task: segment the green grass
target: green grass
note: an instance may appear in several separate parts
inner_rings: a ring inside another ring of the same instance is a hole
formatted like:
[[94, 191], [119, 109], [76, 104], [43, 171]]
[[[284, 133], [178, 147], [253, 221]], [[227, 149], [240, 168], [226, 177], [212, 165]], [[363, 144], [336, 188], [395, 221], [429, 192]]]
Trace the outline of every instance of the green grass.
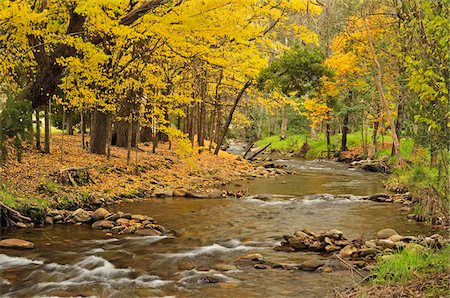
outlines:
[[450, 246], [447, 246], [435, 254], [432, 250], [427, 250], [423, 252], [412, 249], [406, 249], [397, 252], [391, 255], [387, 258], [381, 258], [372, 272], [376, 276], [372, 282], [376, 284], [399, 283], [404, 283], [419, 275], [423, 275], [441, 273], [450, 269]]
[[[324, 133], [318, 133], [316, 139], [311, 139], [311, 137], [304, 134], [287, 136], [284, 140], [281, 140], [279, 136], [272, 136], [264, 138], [256, 142], [257, 147], [262, 147], [271, 142], [270, 148], [276, 150], [283, 152], [298, 152], [307, 139], [310, 147], [306, 155], [307, 159], [321, 158], [325, 157], [327, 150], [326, 137]], [[350, 149], [363, 145], [361, 131], [353, 133], [349, 133], [347, 136], [347, 147]], [[403, 157], [409, 159], [411, 154], [414, 143], [412, 139], [406, 138], [401, 140], [401, 147], [400, 149]], [[336, 151], [340, 150], [342, 134], [335, 134], [330, 137], [332, 151]], [[377, 152], [377, 157], [391, 157], [391, 147], [382, 149]], [[377, 137], [377, 143], [380, 144], [383, 138], [385, 143], [392, 142], [392, 137], [386, 134], [382, 139], [381, 135]], [[369, 134], [372, 134], [369, 129]], [[371, 142], [370, 137], [368, 142]]]

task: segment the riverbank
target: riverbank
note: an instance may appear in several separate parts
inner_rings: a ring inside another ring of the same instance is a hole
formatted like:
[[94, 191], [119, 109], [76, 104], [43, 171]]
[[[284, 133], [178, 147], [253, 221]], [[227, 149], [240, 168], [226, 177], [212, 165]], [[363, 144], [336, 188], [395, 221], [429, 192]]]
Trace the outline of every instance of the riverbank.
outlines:
[[34, 222], [44, 222], [46, 212], [51, 209], [59, 209], [74, 210], [81, 207], [94, 208], [144, 197], [165, 196], [220, 197], [225, 194], [214, 188], [239, 178], [250, 177], [255, 174], [255, 168], [248, 162], [221, 150], [218, 156], [214, 155], [205, 148], [183, 149], [176, 143], [169, 149], [169, 143], [160, 143], [155, 153], [152, 153], [152, 145], [144, 143], [140, 145], [137, 153], [133, 150], [131, 164], [127, 164], [127, 152], [125, 148], [112, 147], [109, 161], [105, 156], [93, 154], [80, 148], [80, 136], [64, 136], [63, 150], [61, 153], [61, 136], [55, 136], [52, 141], [51, 154], [42, 154], [33, 149], [25, 150], [21, 164], [12, 158], [0, 167], [0, 202], [6, 206], [20, 212], [27, 217], [31, 217]]

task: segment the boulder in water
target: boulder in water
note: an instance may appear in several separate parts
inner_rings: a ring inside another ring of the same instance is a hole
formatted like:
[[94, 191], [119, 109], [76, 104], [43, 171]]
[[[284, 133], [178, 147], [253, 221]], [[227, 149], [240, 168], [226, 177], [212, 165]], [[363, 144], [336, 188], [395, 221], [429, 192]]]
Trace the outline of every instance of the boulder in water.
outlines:
[[110, 213], [104, 208], [99, 208], [93, 212], [91, 216], [94, 221], [98, 221], [103, 219]]
[[34, 243], [25, 240], [14, 238], [10, 238], [8, 239], [4, 239], [0, 241], [0, 246], [1, 248], [12, 249], [30, 249], [34, 248]]
[[379, 239], [387, 239], [392, 236], [394, 235], [398, 235], [398, 234], [395, 230], [388, 228], [384, 229], [383, 229], [379, 231], [378, 230], [377, 237]]
[[92, 224], [92, 228], [95, 229], [110, 229], [114, 227], [114, 222], [107, 220], [98, 220]]
[[301, 264], [300, 269], [306, 271], [314, 271], [318, 269], [320, 267], [324, 265], [325, 265], [325, 261], [317, 259], [311, 259], [306, 261]]

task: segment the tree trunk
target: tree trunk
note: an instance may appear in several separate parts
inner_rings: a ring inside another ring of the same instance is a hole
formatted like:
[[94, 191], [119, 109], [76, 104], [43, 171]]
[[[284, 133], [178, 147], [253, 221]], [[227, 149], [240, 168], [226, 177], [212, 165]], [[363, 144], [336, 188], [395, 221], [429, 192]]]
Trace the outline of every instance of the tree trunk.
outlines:
[[92, 117], [91, 121], [92, 125], [90, 133], [91, 137], [90, 144], [90, 152], [105, 155], [106, 153], [107, 134], [108, 124], [108, 115], [100, 111], [94, 111], [91, 116]]
[[206, 131], [206, 125], [207, 127], [206, 119], [205, 104], [202, 102], [201, 101], [200, 108], [199, 124], [198, 141], [198, 145], [200, 146], [204, 146], [205, 135]]
[[[402, 97], [398, 105], [397, 110], [397, 119], [395, 124], [397, 135], [400, 143], [401, 137], [401, 133], [403, 124], [404, 116], [404, 95], [402, 95]], [[394, 156], [395, 154], [394, 144], [393, 143], [392, 148], [391, 155]]]
[[374, 46], [373, 45], [371, 34], [367, 22], [366, 15], [364, 11], [364, 22], [371, 51], [374, 64], [377, 72], [376, 78], [376, 85], [379, 95], [381, 101], [383, 105], [389, 121], [390, 125], [391, 133], [393, 141], [393, 155], [398, 156], [400, 163], [404, 163], [400, 153], [400, 142], [397, 133], [395, 124], [392, 117], [387, 99], [385, 97], [382, 85], [382, 73], [381, 66], [377, 58]]
[[36, 113], [36, 148], [39, 152], [41, 149], [41, 142], [40, 119], [40, 114], [39, 116], [40, 111], [39, 108], [37, 108], [35, 109]]
[[150, 142], [152, 139], [152, 134], [151, 127], [150, 127], [144, 126], [146, 127], [142, 127], [140, 135], [140, 140], [143, 142]]
[[372, 141], [371, 146], [369, 150], [369, 158], [373, 158], [377, 153], [377, 135], [379, 124], [378, 120], [377, 122], [376, 120], [373, 124]]
[[227, 121], [219, 138], [215, 149], [214, 154], [217, 155], [224, 140], [228, 130], [229, 126], [231, 123], [233, 116], [235, 110], [240, 100], [247, 88], [251, 86], [251, 82], [249, 79], [244, 85], [237, 96], [231, 109], [228, 116]]
[[269, 124], [268, 131], [269, 129], [268, 133], [270, 137], [271, 136], [274, 135], [275, 131], [276, 121], [275, 122], [276, 118], [276, 113], [275, 113], [272, 115], [269, 114]]
[[80, 124], [81, 136], [81, 148], [84, 149], [85, 149], [85, 128], [84, 113], [82, 112], [80, 112], [80, 116], [81, 120]]
[[331, 148], [330, 131], [330, 125], [328, 120], [326, 123], [326, 133], [327, 149], [327, 158], [330, 159], [331, 157]]
[[285, 105], [282, 110], [281, 113], [281, 122], [280, 137], [282, 140], [286, 138], [287, 134], [288, 122], [288, 118], [287, 105]]
[[131, 159], [131, 151], [133, 135], [133, 121], [129, 121], [128, 123], [127, 134], [127, 163], [129, 166]]
[[74, 135], [74, 127], [73, 129], [74, 123], [74, 118], [73, 120], [74, 113], [71, 111], [67, 111], [66, 116], [66, 124], [67, 134], [70, 135]]
[[349, 122], [349, 115], [347, 112], [344, 116], [343, 122], [342, 137], [341, 142], [341, 146], [340, 151], [346, 151], [348, 150], [347, 145], [348, 124]]
[[44, 111], [44, 118], [45, 116], [44, 123], [45, 127], [44, 134], [44, 153], [49, 154], [50, 152], [50, 130], [51, 126], [50, 117], [50, 110], [51, 106], [50, 105], [50, 100], [46, 106], [45, 104]]
[[106, 153], [108, 161], [110, 159], [111, 151], [112, 132], [112, 115], [108, 115], [107, 119], [106, 130]]

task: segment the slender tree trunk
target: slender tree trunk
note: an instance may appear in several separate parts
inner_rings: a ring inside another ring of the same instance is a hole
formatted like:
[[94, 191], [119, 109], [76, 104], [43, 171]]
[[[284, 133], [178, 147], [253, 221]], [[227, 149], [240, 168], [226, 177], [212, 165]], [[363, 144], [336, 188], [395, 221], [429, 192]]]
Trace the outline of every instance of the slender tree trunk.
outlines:
[[[396, 130], [398, 137], [400, 143], [401, 137], [401, 133], [403, 124], [404, 116], [404, 96], [402, 96], [397, 108], [397, 119], [395, 124]], [[392, 148], [391, 155], [394, 156], [395, 154], [394, 144], [393, 143]]]
[[41, 134], [40, 125], [41, 127], [40, 120], [40, 112], [39, 108], [37, 108], [35, 109], [36, 113], [36, 148], [39, 152], [41, 149]]
[[340, 151], [346, 151], [348, 150], [347, 145], [348, 124], [349, 122], [349, 115], [347, 112], [344, 116], [343, 122], [342, 137], [341, 142], [341, 146]]
[[199, 146], [204, 146], [204, 142], [205, 138], [207, 122], [206, 124], [206, 112], [205, 105], [202, 101], [200, 108], [199, 130], [198, 138], [198, 142]]
[[377, 135], [379, 124], [378, 120], [373, 123], [372, 139], [371, 146], [370, 144], [368, 155], [369, 158], [373, 158], [376, 155], [377, 151]]
[[377, 73], [376, 78], [375, 76], [376, 82], [376, 86], [379, 93], [380, 99], [383, 105], [389, 121], [390, 125], [391, 133], [393, 141], [393, 155], [398, 156], [400, 163], [404, 163], [400, 153], [400, 142], [397, 133], [395, 124], [393, 119], [391, 113], [387, 99], [385, 97], [382, 84], [382, 73], [381, 66], [377, 58], [370, 31], [367, 22], [366, 18], [366, 14], [364, 11], [364, 22], [371, 51], [373, 60]]
[[133, 121], [129, 121], [128, 123], [127, 138], [127, 163], [129, 166], [131, 159], [131, 152], [132, 142], [133, 134], [132, 136]]
[[282, 110], [281, 113], [281, 122], [280, 137], [282, 140], [286, 138], [287, 134], [288, 122], [288, 113], [287, 109], [288, 109], [287, 105], [285, 105]]
[[66, 116], [66, 122], [67, 134], [70, 135], [74, 135], [74, 127], [73, 129], [74, 123], [74, 118], [73, 120], [74, 113], [71, 111], [67, 111]]
[[107, 119], [106, 128], [106, 152], [107, 158], [109, 161], [111, 154], [111, 150], [112, 132], [112, 115], [108, 115]]
[[51, 126], [50, 117], [50, 110], [51, 106], [50, 105], [50, 100], [46, 106], [45, 104], [44, 111], [44, 118], [45, 116], [44, 123], [45, 127], [44, 134], [44, 153], [49, 154], [50, 152], [50, 130]]
[[330, 159], [331, 157], [331, 148], [330, 131], [330, 125], [328, 120], [327, 119], [326, 126], [326, 133], [327, 149], [327, 158]]
[[242, 88], [237, 96], [231, 109], [228, 116], [227, 121], [220, 136], [215, 149], [214, 154], [217, 155], [224, 140], [228, 130], [229, 126], [231, 123], [233, 116], [235, 110], [241, 98], [245, 92], [247, 88], [251, 86], [251, 81], [247, 81]]
[[105, 155], [106, 153], [107, 134], [108, 124], [108, 115], [100, 111], [94, 111], [91, 116], [92, 117], [91, 122], [91, 129], [90, 133], [91, 137], [90, 144], [90, 152], [98, 154]]
[[270, 115], [269, 113], [269, 129], [268, 133], [270, 137], [271, 136], [274, 135], [275, 131], [276, 121], [275, 123], [276, 117], [276, 113], [273, 114], [275, 115]]
[[84, 149], [85, 149], [85, 125], [84, 116], [84, 112], [80, 112], [81, 124], [80, 122], [81, 138], [81, 148]]

